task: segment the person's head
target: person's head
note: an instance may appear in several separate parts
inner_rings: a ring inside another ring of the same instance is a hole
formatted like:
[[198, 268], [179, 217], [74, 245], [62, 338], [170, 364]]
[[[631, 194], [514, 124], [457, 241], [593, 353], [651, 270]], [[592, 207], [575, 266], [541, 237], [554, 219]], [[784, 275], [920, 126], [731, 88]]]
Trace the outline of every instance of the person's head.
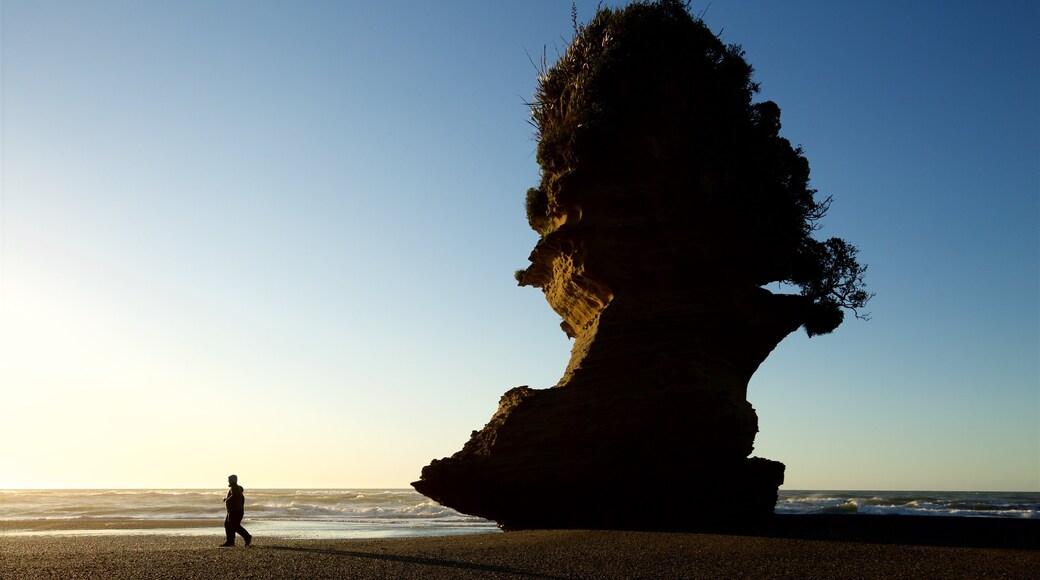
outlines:
[[237, 479], [238, 481], [237, 475], [233, 474], [228, 476], [228, 485], [229, 487], [235, 485], [237, 485]]

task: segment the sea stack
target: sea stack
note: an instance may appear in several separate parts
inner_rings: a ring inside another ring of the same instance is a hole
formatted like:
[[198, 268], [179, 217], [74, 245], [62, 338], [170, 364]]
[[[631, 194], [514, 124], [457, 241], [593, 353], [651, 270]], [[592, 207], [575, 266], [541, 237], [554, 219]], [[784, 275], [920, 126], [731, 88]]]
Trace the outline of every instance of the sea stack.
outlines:
[[[819, 242], [811, 237], [830, 200], [818, 202], [808, 184], [809, 166], [801, 151], [779, 135], [779, 108], [771, 102], [752, 103], [757, 87], [739, 46], [726, 46], [678, 0], [664, 0], [599, 11], [587, 25], [578, 26], [566, 53], [540, 76], [531, 113], [538, 131], [541, 183], [527, 193], [528, 223], [542, 236], [529, 256], [530, 266], [516, 273], [520, 285], [540, 288], [574, 343], [570, 360], [558, 384], [548, 389], [515, 388], [505, 393], [494, 416], [458, 453], [427, 465], [413, 487], [444, 505], [498, 522], [503, 529], [571, 528], [692, 529], [714, 524], [770, 517], [785, 473], [783, 463], [751, 456], [758, 424], [746, 392], [751, 375], [784, 337], [803, 326], [810, 335], [829, 333], [843, 321], [843, 308], [859, 309], [868, 299], [854, 247], [837, 238]], [[777, 295], [762, 286], [780, 281], [795, 292]]]

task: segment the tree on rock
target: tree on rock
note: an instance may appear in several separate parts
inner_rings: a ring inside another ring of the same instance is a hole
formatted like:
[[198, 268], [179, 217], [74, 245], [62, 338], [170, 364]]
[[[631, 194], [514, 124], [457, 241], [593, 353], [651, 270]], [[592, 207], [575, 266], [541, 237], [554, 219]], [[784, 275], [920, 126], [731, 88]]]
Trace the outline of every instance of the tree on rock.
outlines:
[[761, 286], [776, 282], [795, 285], [812, 307], [806, 309], [805, 330], [811, 335], [831, 332], [844, 320], [843, 308], [858, 313], [869, 300], [856, 247], [836, 237], [822, 242], [812, 237], [831, 203], [830, 196], [818, 201], [809, 184], [809, 165], [801, 149], [780, 136], [780, 108], [771, 101], [752, 103], [758, 88], [740, 45], [725, 45], [702, 21], [691, 17], [683, 1], [663, 0], [600, 11], [587, 26], [579, 27], [564, 57], [540, 76], [531, 115], [538, 132], [538, 160], [542, 169], [541, 184], [527, 195], [528, 220], [539, 233], [565, 224], [569, 216], [601, 201], [584, 185], [592, 181], [642, 182], [626, 192], [634, 212], [640, 204], [659, 204], [667, 195], [669, 212], [653, 210], [657, 219], [652, 225], [633, 220], [630, 227], [679, 228], [692, 234], [685, 242], [693, 251], [683, 253], [675, 266], [699, 279], [738, 285]]

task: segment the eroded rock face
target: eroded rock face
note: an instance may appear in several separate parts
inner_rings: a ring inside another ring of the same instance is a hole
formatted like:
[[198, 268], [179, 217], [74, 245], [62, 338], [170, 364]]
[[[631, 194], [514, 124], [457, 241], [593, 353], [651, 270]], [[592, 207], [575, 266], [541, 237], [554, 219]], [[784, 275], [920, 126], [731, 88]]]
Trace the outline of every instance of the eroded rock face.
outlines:
[[[601, 212], [586, 211], [562, 224], [535, 247], [523, 283], [541, 288], [574, 342], [571, 359], [558, 385], [546, 391], [520, 387], [505, 393], [495, 416], [459, 453], [425, 467], [415, 489], [457, 510], [497, 521], [506, 529], [569, 527], [681, 528], [731, 518], [767, 517], [773, 510], [785, 467], [779, 462], [749, 458], [758, 428], [756, 413], [746, 399], [747, 384], [755, 370], [782, 338], [799, 327], [804, 304], [800, 297], [775, 295], [764, 289], [712, 286], [675, 271], [675, 263], [688, 249], [679, 244], [659, 245], [659, 235], [639, 235], [638, 229], [653, 230], [671, 213], [663, 206], [624, 221], [628, 235], [610, 231], [611, 219], [599, 220]], [[650, 496], [690, 497], [680, 510], [653, 510]]]

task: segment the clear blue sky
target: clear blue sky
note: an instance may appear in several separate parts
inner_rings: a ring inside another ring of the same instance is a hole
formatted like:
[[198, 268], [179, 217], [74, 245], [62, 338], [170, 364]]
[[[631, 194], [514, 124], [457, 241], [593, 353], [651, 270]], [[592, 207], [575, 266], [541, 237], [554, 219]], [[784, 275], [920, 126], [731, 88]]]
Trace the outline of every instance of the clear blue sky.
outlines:
[[[431, 459], [452, 454], [492, 416], [501, 393], [514, 386], [550, 387], [562, 374], [571, 346], [539, 291], [516, 287], [513, 277], [538, 238], [524, 220], [523, 193], [539, 179], [527, 109], [543, 47], [551, 61], [571, 36], [570, 1], [147, 2], [5, 0], [0, 8], [2, 173], [0, 271], [0, 487], [219, 487], [233, 470], [247, 487], [406, 486]], [[836, 199], [822, 233], [858, 244], [875, 297], [870, 322], [849, 321], [830, 336], [789, 336], [754, 376], [748, 396], [761, 416], [755, 453], [787, 463], [787, 488], [1040, 490], [1040, 10], [1034, 2], [794, 3], [765, 0], [692, 5], [727, 42], [743, 44], [763, 92], [782, 107], [783, 135], [806, 149], [817, 190]], [[598, 0], [577, 2], [580, 21], [592, 17]]]

